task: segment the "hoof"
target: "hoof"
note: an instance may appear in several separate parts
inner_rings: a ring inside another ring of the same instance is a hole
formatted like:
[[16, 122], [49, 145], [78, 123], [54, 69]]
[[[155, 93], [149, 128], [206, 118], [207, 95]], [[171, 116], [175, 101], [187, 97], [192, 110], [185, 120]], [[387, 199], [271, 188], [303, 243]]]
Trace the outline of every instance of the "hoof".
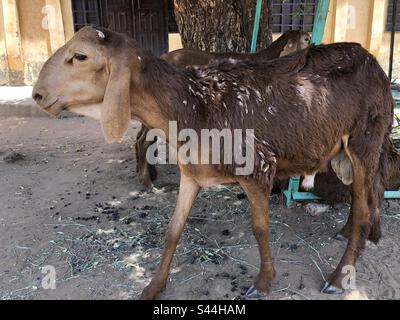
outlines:
[[157, 179], [158, 175], [156, 168], [154, 165], [150, 165], [149, 170], [149, 171], [150, 180], [153, 182]]
[[147, 191], [151, 190], [153, 187], [153, 181], [148, 173], [140, 173], [139, 171], [137, 178], [140, 184], [140, 190], [144, 192]]
[[139, 192], [145, 193], [150, 192], [152, 191], [154, 187], [153, 183], [146, 183], [140, 182], [140, 184], [138, 188], [139, 190]]
[[151, 294], [151, 293], [147, 291], [143, 291], [139, 299], [142, 301], [151, 301], [155, 300], [157, 296], [155, 294]]
[[267, 296], [268, 294], [269, 293], [264, 293], [259, 291], [254, 287], [256, 286], [252, 286], [247, 292], [246, 294], [246, 298], [251, 299], [259, 299]]
[[340, 233], [337, 233], [334, 237], [334, 239], [340, 241], [344, 242], [348, 240], [347, 238]]
[[143, 291], [141, 295], [140, 300], [156, 300], [159, 295], [166, 289], [166, 284], [163, 282], [152, 281]]
[[339, 295], [344, 293], [344, 290], [336, 287], [327, 282], [321, 291], [322, 293], [326, 294], [335, 295]]
[[153, 287], [149, 286], [144, 289], [140, 297], [140, 300], [147, 301], [151, 301], [156, 300], [158, 296], [163, 290], [154, 289]]

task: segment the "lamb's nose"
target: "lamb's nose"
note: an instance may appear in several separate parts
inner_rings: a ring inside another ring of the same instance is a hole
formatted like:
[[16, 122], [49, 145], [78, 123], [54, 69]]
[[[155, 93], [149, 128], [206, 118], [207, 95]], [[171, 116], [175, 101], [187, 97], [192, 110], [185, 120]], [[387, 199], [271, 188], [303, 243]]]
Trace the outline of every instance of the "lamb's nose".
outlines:
[[37, 102], [35, 103], [40, 103], [43, 99], [43, 97], [40, 93], [34, 92], [32, 95], [33, 99]]
[[37, 102], [39, 102], [43, 99], [42, 95], [38, 94], [35, 94], [34, 96], [34, 100]]

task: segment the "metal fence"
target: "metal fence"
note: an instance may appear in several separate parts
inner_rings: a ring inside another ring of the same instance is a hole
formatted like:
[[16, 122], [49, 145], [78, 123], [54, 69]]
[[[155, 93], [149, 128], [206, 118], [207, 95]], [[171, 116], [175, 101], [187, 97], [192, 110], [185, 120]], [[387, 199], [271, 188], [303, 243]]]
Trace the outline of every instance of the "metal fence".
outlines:
[[314, 22], [314, 18], [318, 2], [318, 0], [272, 0], [272, 29], [274, 33], [281, 33], [285, 32], [289, 30], [303, 30], [308, 32], [312, 32]]

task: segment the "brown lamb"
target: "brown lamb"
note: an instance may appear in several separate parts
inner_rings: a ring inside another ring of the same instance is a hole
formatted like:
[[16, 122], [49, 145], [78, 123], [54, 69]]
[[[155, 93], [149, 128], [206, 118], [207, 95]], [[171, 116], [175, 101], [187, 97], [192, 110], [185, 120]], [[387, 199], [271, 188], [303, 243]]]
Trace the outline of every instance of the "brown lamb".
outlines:
[[[274, 177], [284, 178], [295, 175], [307, 175], [318, 171], [343, 151], [351, 161], [353, 175], [351, 215], [347, 247], [340, 262], [322, 290], [326, 293], [338, 293], [348, 288], [345, 283], [348, 267], [354, 267], [368, 238], [378, 242], [380, 235], [380, 213], [388, 171], [390, 139], [394, 105], [389, 80], [375, 58], [358, 44], [348, 43], [314, 46], [270, 62], [223, 60], [204, 67], [180, 69], [144, 51], [135, 41], [127, 36], [106, 30], [87, 27], [78, 32], [73, 39], [55, 53], [44, 66], [32, 95], [42, 109], [55, 116], [64, 110], [99, 117], [107, 142], [120, 142], [125, 134], [133, 116], [150, 128], [162, 129], [168, 137], [169, 121], [177, 121], [178, 131], [187, 128], [198, 132], [202, 129], [254, 130], [254, 172], [246, 176], [237, 176], [236, 171], [241, 165], [222, 162], [218, 165], [186, 164], [178, 157], [181, 179], [177, 204], [166, 233], [165, 249], [159, 268], [151, 282], [142, 293], [142, 299], [154, 299], [165, 288], [174, 253], [194, 201], [202, 188], [223, 184], [240, 184], [250, 201], [253, 232], [258, 243], [261, 261], [259, 273], [248, 293], [248, 297], [260, 297], [270, 290], [275, 275], [269, 243], [269, 197]], [[173, 148], [179, 149], [182, 144], [168, 141]], [[246, 150], [247, 145], [243, 139], [241, 149]]]

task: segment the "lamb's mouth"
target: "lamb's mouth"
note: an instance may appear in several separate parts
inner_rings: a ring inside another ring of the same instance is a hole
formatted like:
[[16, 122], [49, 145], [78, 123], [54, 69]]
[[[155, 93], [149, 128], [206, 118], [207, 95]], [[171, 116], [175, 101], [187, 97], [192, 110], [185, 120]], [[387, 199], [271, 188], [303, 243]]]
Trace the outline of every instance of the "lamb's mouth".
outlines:
[[70, 105], [65, 107], [64, 110], [75, 113], [81, 115], [89, 117], [98, 120], [102, 119], [101, 118], [101, 111], [102, 101], [101, 103], [97, 103], [81, 105]]
[[58, 116], [64, 109], [65, 111], [65, 104], [63, 104], [58, 98], [57, 100], [50, 104], [45, 107], [43, 107], [43, 111], [44, 111], [49, 114], [54, 116]]
[[98, 103], [84, 104], [76, 104], [68, 103], [61, 101], [58, 99], [45, 107], [42, 107], [43, 110], [52, 116], [56, 116], [60, 115], [63, 111], [67, 111], [81, 115], [90, 117], [99, 120], [101, 117], [101, 110], [102, 102]]
[[43, 108], [43, 109], [47, 111], [48, 110], [54, 106], [59, 100], [60, 99], [56, 99], [54, 102], [47, 106]]

